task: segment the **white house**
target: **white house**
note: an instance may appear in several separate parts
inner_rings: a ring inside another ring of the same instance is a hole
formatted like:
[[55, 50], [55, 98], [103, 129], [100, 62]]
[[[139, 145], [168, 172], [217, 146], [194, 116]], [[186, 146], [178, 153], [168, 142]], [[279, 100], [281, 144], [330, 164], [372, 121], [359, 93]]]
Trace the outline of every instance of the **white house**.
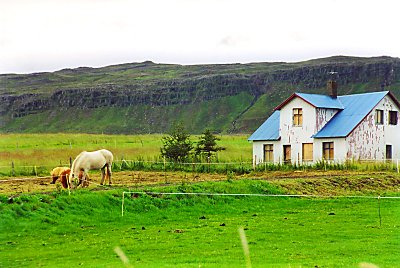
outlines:
[[288, 162], [296, 163], [313, 162], [322, 160], [342, 162], [348, 159], [367, 160], [400, 159], [400, 129], [399, 118], [400, 102], [388, 91], [340, 96], [336, 95], [336, 82], [330, 81], [327, 86], [330, 87], [330, 95], [295, 93], [278, 106], [270, 117], [250, 136], [249, 140], [253, 142], [253, 159], [254, 163], [271, 162], [277, 163]]

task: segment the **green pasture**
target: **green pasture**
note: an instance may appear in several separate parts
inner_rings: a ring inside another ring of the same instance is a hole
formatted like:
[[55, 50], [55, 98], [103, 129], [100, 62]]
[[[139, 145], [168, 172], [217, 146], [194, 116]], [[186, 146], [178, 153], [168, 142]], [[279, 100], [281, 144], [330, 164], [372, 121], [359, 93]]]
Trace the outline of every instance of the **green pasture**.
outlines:
[[[47, 175], [52, 168], [58, 166], [68, 166], [71, 157], [72, 161], [81, 151], [90, 151], [105, 148], [113, 152], [115, 163], [121, 163], [121, 160], [146, 161], [163, 161], [160, 157], [160, 149], [162, 145], [161, 138], [164, 136], [160, 134], [138, 135], [113, 135], [91, 134], [68, 134], [61, 133], [57, 134], [0, 134], [0, 175], [10, 175], [13, 164], [15, 172], [24, 175]], [[252, 162], [252, 144], [247, 141], [248, 135], [222, 135], [219, 144], [227, 149], [218, 153], [217, 158], [219, 162]], [[194, 142], [198, 141], [199, 136], [192, 136], [191, 139]]]
[[[121, 202], [123, 189], [115, 189], [107, 191], [76, 190], [70, 195], [65, 191], [48, 194], [24, 195], [12, 198], [0, 195], [0, 267], [125, 267], [113, 249], [119, 247], [130, 261], [126, 267], [245, 267], [245, 259], [238, 230], [243, 227], [247, 239], [252, 267], [359, 267], [360, 263], [372, 263], [380, 267], [398, 267], [400, 243], [400, 204], [398, 199], [352, 198], [316, 198], [207, 196], [125, 195], [125, 216], [121, 217]], [[265, 181], [249, 180], [230, 181], [140, 189], [147, 191], [270, 194], [285, 194], [281, 188]]]
[[[167, 163], [160, 156], [162, 134], [135, 135], [76, 134], [58, 133], [60, 134], [0, 134], [0, 177], [17, 176], [48, 176], [50, 171], [57, 166], [69, 166], [71, 161], [82, 151], [90, 151], [105, 148], [113, 152], [114, 156], [113, 171], [130, 170], [153, 171], [176, 171], [220, 173], [225, 174], [232, 172], [238, 174], [243, 174], [255, 171], [252, 162], [252, 144], [247, 141], [248, 135], [225, 135], [217, 136], [221, 139], [218, 144], [227, 149], [219, 152], [208, 164], [204, 158], [202, 164], [190, 163], [183, 164]], [[261, 172], [278, 170], [287, 171], [300, 170], [304, 171], [311, 170], [348, 170], [371, 171], [397, 171], [396, 162], [370, 162], [348, 161], [344, 163], [330, 163], [320, 162], [313, 165], [286, 165], [262, 164], [257, 166], [255, 170]], [[194, 142], [198, 142], [199, 136], [194, 135], [190, 138]]]

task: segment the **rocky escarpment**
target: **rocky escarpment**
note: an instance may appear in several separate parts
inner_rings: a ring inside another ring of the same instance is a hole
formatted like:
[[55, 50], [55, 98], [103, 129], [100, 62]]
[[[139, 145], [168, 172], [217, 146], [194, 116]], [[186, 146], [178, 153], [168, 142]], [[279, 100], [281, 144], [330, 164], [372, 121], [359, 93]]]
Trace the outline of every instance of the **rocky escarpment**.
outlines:
[[[385, 89], [391, 89], [396, 96], [400, 92], [391, 86], [399, 82], [400, 74], [400, 59], [387, 57], [371, 58], [332, 57], [327, 59], [321, 59], [298, 63], [268, 63], [194, 66], [161, 65], [148, 62], [137, 64], [116, 65], [102, 68], [83, 68], [63, 70], [55, 73], [42, 73], [26, 75], [0, 75], [0, 112], [3, 122], [10, 122], [14, 118], [21, 118], [27, 115], [35, 114], [53, 110], [67, 110], [71, 108], [89, 110], [105, 107], [133, 107], [138, 105], [154, 107], [163, 106], [182, 106], [202, 103], [206, 106], [208, 101], [218, 101], [230, 96], [237, 96], [243, 93], [251, 95], [252, 100], [249, 105], [237, 111], [232, 123], [236, 123], [240, 118], [245, 117], [248, 111], [256, 104], [259, 97], [265, 95], [285, 98], [294, 91], [321, 92], [325, 86], [327, 80], [331, 77], [330, 72], [336, 72], [335, 78], [340, 86], [339, 94], [348, 94], [358, 91], [375, 91]], [[265, 111], [259, 118], [253, 119], [260, 121], [265, 116]], [[271, 100], [272, 103], [280, 100]]]
[[94, 87], [74, 88], [68, 88], [56, 90], [50, 94], [25, 94], [17, 96], [13, 95], [4, 95], [0, 97], [2, 107], [0, 114], [11, 113], [13, 117], [19, 117], [34, 113], [56, 108], [65, 110], [71, 107], [76, 107], [82, 109], [90, 109], [102, 107], [125, 107], [139, 105], [162, 106], [177, 105], [181, 105], [212, 100], [223, 97], [236, 95], [244, 91], [256, 95], [262, 94], [264, 90], [264, 84], [260, 83], [259, 79], [250, 76], [233, 74], [225, 74], [198, 78], [166, 81], [153, 83], [146, 85], [131, 84], [125, 85], [108, 84], [98, 85]]

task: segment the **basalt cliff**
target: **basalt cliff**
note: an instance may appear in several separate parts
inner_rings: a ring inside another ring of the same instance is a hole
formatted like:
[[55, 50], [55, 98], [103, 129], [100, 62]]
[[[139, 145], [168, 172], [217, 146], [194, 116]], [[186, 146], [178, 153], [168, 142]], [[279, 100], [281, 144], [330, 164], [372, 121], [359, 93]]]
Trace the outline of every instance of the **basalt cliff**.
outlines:
[[389, 90], [400, 99], [400, 59], [387, 57], [364, 58], [338, 56], [295, 63], [275, 62], [241, 64], [189, 65], [157, 64], [152, 62], [130, 63], [97, 68], [84, 67], [53, 72], [26, 74], [0, 74], [0, 132], [70, 132], [130, 134], [167, 132], [173, 122], [182, 121], [191, 133], [200, 133], [207, 127], [218, 133], [251, 133], [270, 115], [275, 107], [294, 92], [301, 92], [325, 94], [327, 80], [334, 78], [337, 82], [339, 95], [385, 90]]

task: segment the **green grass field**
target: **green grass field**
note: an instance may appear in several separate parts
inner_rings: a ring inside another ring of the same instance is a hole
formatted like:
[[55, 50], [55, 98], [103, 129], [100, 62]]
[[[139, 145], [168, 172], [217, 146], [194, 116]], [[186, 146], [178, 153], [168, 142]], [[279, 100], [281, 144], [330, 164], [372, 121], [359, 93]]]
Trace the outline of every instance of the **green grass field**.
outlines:
[[[238, 230], [243, 227], [247, 238], [252, 267], [358, 267], [362, 262], [372, 263], [381, 267], [398, 267], [400, 242], [400, 202], [396, 199], [381, 199], [379, 204], [377, 199], [357, 198], [318, 198], [203, 196], [172, 196], [128, 195], [125, 199], [125, 215], [121, 216], [122, 191], [128, 189], [116, 189], [108, 191], [97, 191], [77, 190], [70, 195], [66, 192], [56, 192], [49, 194], [23, 195], [10, 199], [2, 195], [0, 205], [0, 267], [125, 267], [114, 251], [115, 247], [120, 247], [129, 260], [130, 267], [245, 267], [245, 260]], [[249, 180], [231, 181], [151, 188], [146, 191], [243, 193], [282, 194], [283, 190], [265, 181]]]
[[[397, 197], [399, 176], [395, 171], [367, 172], [333, 170], [327, 173], [317, 171], [277, 172], [260, 170], [246, 175], [247, 179], [241, 179], [233, 173], [226, 173], [226, 179], [218, 182], [191, 183], [183, 179], [173, 186], [147, 186], [143, 183], [131, 187], [121, 186], [107, 190], [96, 188], [80, 189], [73, 191], [53, 190], [42, 193], [37, 192], [0, 195], [0, 267], [245, 267], [246, 263], [238, 230], [243, 227], [247, 238], [252, 267], [359, 267], [359, 263], [372, 263], [381, 267], [397, 267], [400, 260], [398, 253], [400, 246], [400, 204], [398, 199], [377, 199], [377, 195]], [[2, 134], [0, 138], [0, 166], [6, 166], [8, 174], [11, 161], [17, 167], [25, 165], [31, 170], [34, 164], [46, 174], [51, 167], [65, 163], [81, 151], [107, 148], [114, 152], [116, 159], [153, 160], [158, 158], [162, 135], [129, 135], [49, 134]], [[303, 193], [333, 197], [316, 198], [207, 196], [127, 195], [124, 201], [124, 217], [121, 216], [122, 192], [132, 190], [141, 191], [269, 194], [296, 194]], [[220, 145], [228, 148], [217, 156], [222, 161], [251, 161], [251, 144], [246, 141], [247, 136], [221, 136]], [[129, 264], [124, 264], [113, 249], [121, 248], [129, 260]], [[287, 179], [275, 179], [274, 175], [281, 176], [285, 174], [290, 175]], [[338, 196], [362, 195], [356, 199]], [[265, 180], [251, 179], [253, 175]]]
[[[115, 165], [113, 170], [135, 170], [152, 171], [176, 170], [198, 172], [212, 172], [226, 174], [230, 172], [241, 174], [253, 172], [252, 159], [252, 144], [247, 141], [248, 135], [221, 135], [218, 144], [227, 149], [218, 153], [215, 158], [211, 159], [211, 164], [207, 165], [205, 159], [203, 165], [181, 165], [169, 164], [165, 166], [160, 155], [161, 141], [163, 135], [159, 134], [143, 135], [113, 135], [91, 134], [0, 134], [0, 177], [17, 176], [48, 176], [50, 171], [57, 166], [69, 166], [71, 161], [82, 151], [90, 151], [105, 148], [113, 152]], [[317, 163], [313, 166], [271, 165], [261, 165], [257, 166], [257, 171], [278, 170], [307, 170], [311, 169], [322, 170], [330, 169], [337, 170], [356, 170], [377, 171], [396, 170], [396, 163], [372, 162], [362, 163], [354, 162], [329, 164], [323, 163]], [[194, 135], [190, 138], [194, 142], [198, 142], [199, 136]]]
[[[0, 175], [10, 175], [13, 162], [16, 171], [23, 175], [34, 174], [33, 169], [36, 168], [38, 175], [47, 175], [52, 168], [58, 166], [68, 166], [71, 157], [72, 161], [81, 151], [90, 151], [105, 148], [113, 152], [115, 162], [123, 160], [162, 161], [160, 158], [160, 149], [162, 145], [161, 138], [164, 136], [160, 134], [144, 135], [116, 135], [82, 134], [0, 134]], [[227, 149], [219, 152], [217, 156], [220, 162], [252, 162], [252, 145], [247, 140], [248, 136], [244, 135], [222, 135], [219, 144]], [[198, 141], [199, 136], [192, 136], [191, 139], [194, 142]]]

